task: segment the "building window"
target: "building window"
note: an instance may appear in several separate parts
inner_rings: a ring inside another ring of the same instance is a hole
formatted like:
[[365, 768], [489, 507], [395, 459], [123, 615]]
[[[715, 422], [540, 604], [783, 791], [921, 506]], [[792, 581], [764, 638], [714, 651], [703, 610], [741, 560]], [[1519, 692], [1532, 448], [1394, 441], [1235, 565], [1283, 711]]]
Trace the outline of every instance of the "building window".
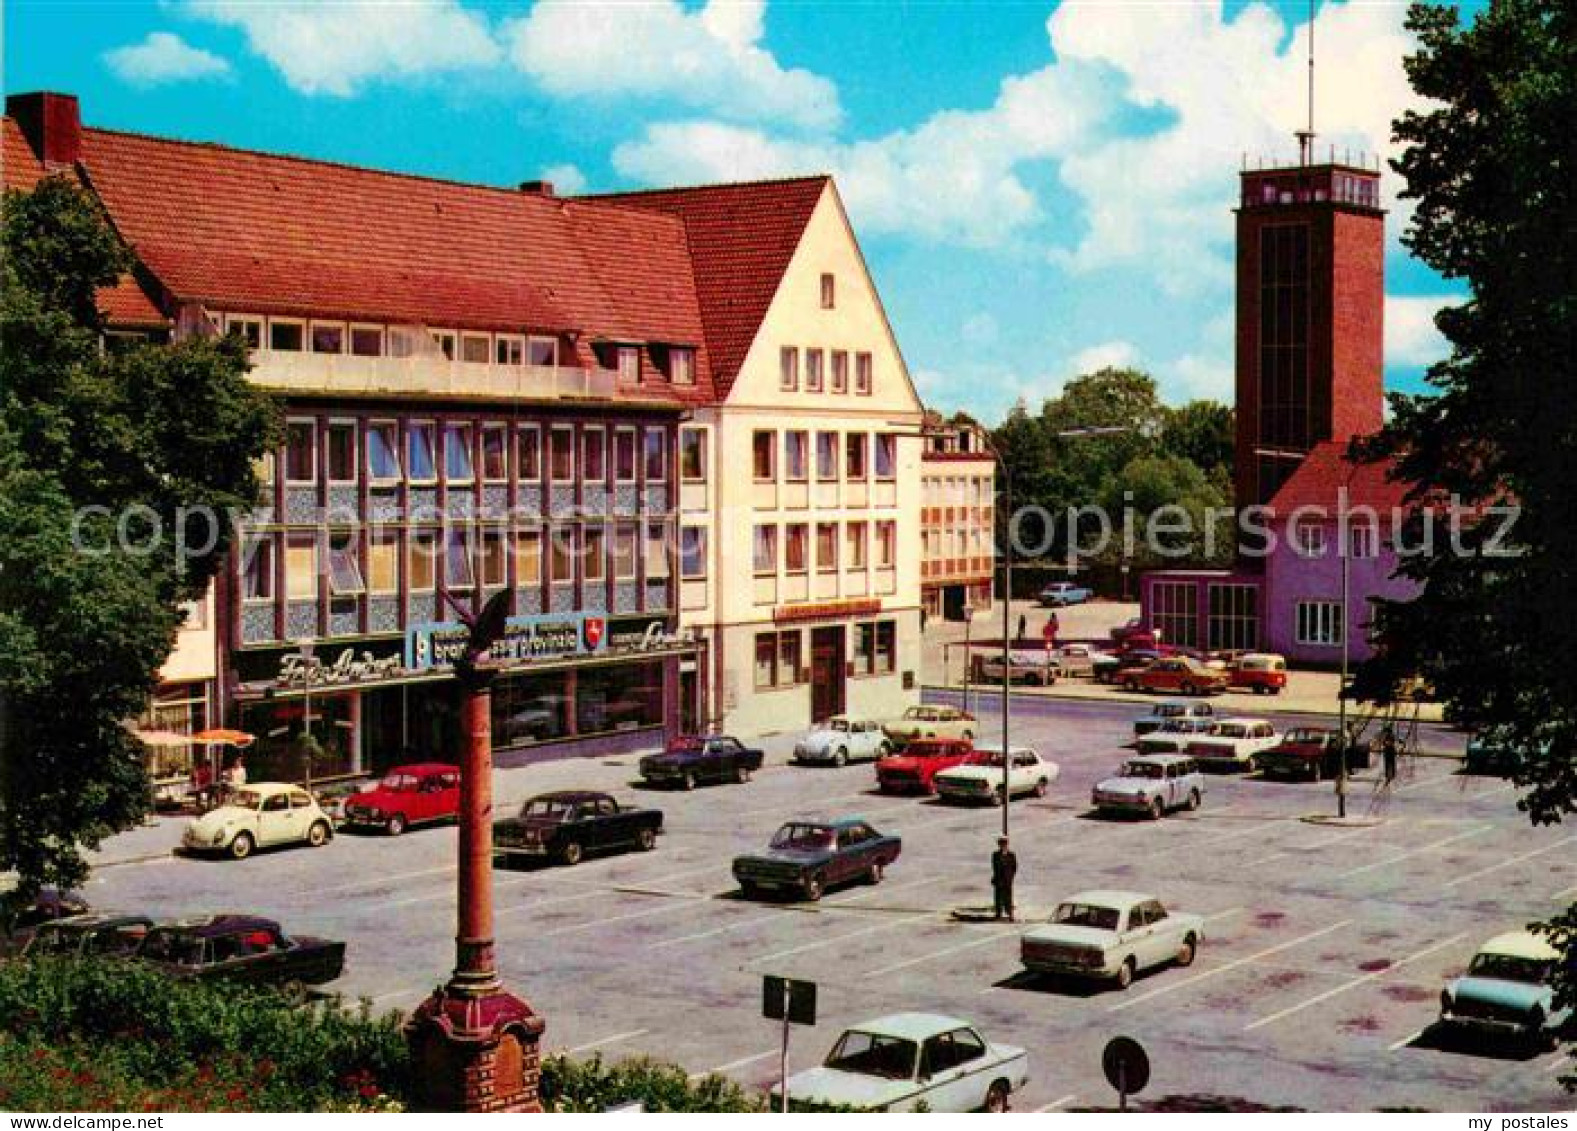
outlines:
[[890, 433], [879, 433], [874, 436], [875, 458], [875, 475], [878, 480], [893, 480], [896, 476], [896, 449], [897, 437]]
[[756, 431], [753, 435], [753, 474], [756, 481], [772, 481], [775, 477], [775, 464], [776, 432], [770, 431]]
[[507, 580], [504, 533], [500, 530], [492, 528], [483, 528], [478, 533], [478, 572], [481, 584], [486, 587], [499, 587], [505, 585]]
[[265, 536], [247, 540], [243, 543], [242, 560], [242, 585], [244, 601], [269, 601], [274, 597], [274, 542], [271, 536]]
[[513, 535], [513, 551], [516, 587], [536, 586], [541, 583], [542, 556], [542, 541], [541, 532], [537, 530], [516, 530]]
[[1188, 647], [1196, 647], [1198, 643], [1196, 593], [1195, 586], [1188, 582], [1156, 582], [1151, 591], [1152, 603], [1151, 622], [1160, 633], [1163, 642]]
[[623, 483], [635, 482], [636, 477], [636, 434], [633, 428], [621, 428], [615, 430], [613, 438], [613, 466], [615, 481]]
[[485, 425], [482, 430], [482, 467], [484, 480], [490, 482], [505, 482], [509, 479], [507, 433], [504, 425]]
[[227, 333], [239, 335], [251, 350], [256, 350], [261, 347], [263, 335], [263, 323], [262, 318], [230, 315], [226, 317], [225, 324]]
[[808, 566], [808, 525], [803, 523], [795, 523], [785, 526], [785, 568], [788, 573], [806, 573]]
[[1258, 599], [1259, 588], [1253, 585], [1231, 584], [1211, 584], [1209, 588], [1208, 647], [1213, 650], [1233, 650], [1252, 651], [1258, 647], [1259, 633]]
[[640, 374], [640, 359], [639, 348], [634, 346], [619, 346], [616, 353], [617, 369], [620, 381], [626, 383], [638, 383]]
[[367, 460], [370, 478], [376, 483], [397, 482], [401, 474], [399, 458], [397, 426], [393, 422], [381, 421], [368, 424], [366, 431]]
[[693, 385], [695, 381], [695, 362], [694, 351], [689, 348], [675, 348], [670, 351], [670, 378], [673, 383], [679, 385]]
[[650, 426], [645, 432], [644, 443], [644, 469], [646, 482], [650, 485], [659, 485], [665, 483], [667, 476], [667, 437], [664, 429]]
[[645, 555], [645, 574], [648, 581], [668, 579], [669, 574], [668, 545], [667, 527], [660, 523], [653, 523], [646, 526]]
[[613, 536], [612, 556], [613, 560], [613, 575], [616, 580], [634, 580], [637, 574], [637, 529], [634, 524], [620, 523], [615, 526]]
[[313, 322], [311, 330], [311, 348], [313, 353], [326, 354], [340, 354], [344, 352], [345, 346], [346, 329], [343, 324], [321, 323]]
[[436, 468], [434, 454], [434, 425], [430, 422], [415, 422], [407, 425], [407, 474], [412, 482], [431, 482], [436, 479]]
[[799, 380], [799, 352], [797, 347], [781, 347], [780, 352], [780, 388], [784, 391], [797, 391]]
[[1326, 531], [1323, 525], [1309, 521], [1300, 521], [1295, 529], [1295, 548], [1300, 556], [1308, 558], [1324, 557], [1326, 550]]
[[755, 639], [755, 685], [757, 689], [768, 689], [777, 685], [778, 638], [776, 633], [758, 633]]
[[754, 526], [753, 549], [753, 563], [754, 573], [758, 576], [765, 576], [775, 575], [777, 571], [777, 526], [773, 524], [763, 524]]
[[888, 520], [876, 523], [877, 557], [877, 567], [885, 569], [894, 568], [896, 560], [896, 522]]
[[436, 562], [438, 551], [437, 532], [432, 530], [417, 530], [411, 532], [408, 548], [407, 572], [409, 588], [412, 592], [431, 592], [436, 586]]
[[867, 352], [856, 353], [855, 376], [855, 394], [860, 395], [870, 395], [872, 391], [872, 355]]
[[846, 450], [845, 473], [848, 480], [860, 480], [867, 477], [867, 438], [865, 433], [850, 432], [845, 435]]
[[685, 580], [704, 580], [706, 576], [706, 528], [697, 526], [681, 527], [680, 550], [681, 578]]
[[1361, 524], [1349, 526], [1350, 557], [1357, 559], [1371, 559], [1376, 557], [1376, 532], [1373, 524], [1365, 522]]
[[287, 540], [285, 562], [286, 584], [286, 597], [292, 600], [318, 600], [318, 544], [314, 538], [306, 537]]
[[849, 522], [845, 528], [845, 539], [847, 547], [847, 567], [853, 569], [864, 569], [867, 563], [867, 531], [866, 522]]
[[451, 331], [436, 330], [428, 332], [433, 347], [446, 361], [453, 362], [456, 358], [456, 334]]
[[896, 623], [892, 621], [882, 621], [875, 624], [875, 650], [873, 660], [873, 669], [876, 674], [890, 674], [896, 670]]
[[803, 431], [788, 431], [784, 433], [785, 451], [785, 476], [788, 481], [802, 482], [808, 479], [808, 433]]
[[1337, 602], [1299, 602], [1296, 606], [1297, 640], [1298, 644], [1336, 646], [1342, 644], [1342, 606]]
[[801, 681], [801, 633], [796, 630], [779, 633], [779, 683], [784, 686], [793, 686]]
[[525, 354], [525, 343], [522, 337], [508, 335], [498, 335], [495, 339], [494, 359], [499, 365], [514, 366], [520, 366], [524, 364]]
[[269, 348], [274, 351], [287, 352], [299, 352], [303, 350], [305, 329], [303, 323], [271, 319], [269, 323]]
[[371, 357], [383, 356], [384, 348], [384, 335], [381, 327], [371, 326], [352, 326], [350, 334], [350, 351], [354, 356]]
[[816, 472], [818, 480], [825, 481], [837, 480], [837, 432], [817, 432], [816, 437]]
[[472, 430], [469, 424], [445, 424], [444, 429], [445, 478], [452, 483], [467, 483], [474, 480], [474, 468], [472, 450]]
[[807, 392], [821, 392], [823, 388], [823, 376], [824, 354], [820, 348], [805, 350], [805, 387]]
[[586, 483], [600, 485], [606, 481], [605, 448], [605, 431], [601, 428], [587, 427], [582, 434], [582, 474]]
[[574, 579], [573, 529], [563, 526], [555, 526], [549, 532], [549, 581], [554, 584], [572, 583]]
[[835, 305], [835, 276], [830, 273], [821, 273], [820, 278], [820, 305], [822, 309], [833, 309]]
[[558, 363], [558, 343], [555, 337], [533, 336], [528, 338], [526, 346], [526, 364], [533, 367], [548, 368], [556, 367]]
[[541, 437], [540, 430], [534, 427], [524, 427], [517, 432], [517, 460], [518, 476], [522, 482], [534, 482], [540, 480], [542, 471], [541, 464]]
[[285, 466], [287, 483], [315, 483], [317, 476], [316, 462], [317, 432], [315, 422], [310, 420], [289, 420], [286, 426], [286, 453]]
[[817, 546], [816, 551], [818, 572], [827, 573], [836, 571], [839, 565], [838, 560], [837, 523], [816, 523], [816, 536]]
[[848, 355], [846, 351], [836, 350], [831, 352], [831, 392], [838, 394], [846, 394], [848, 387]]
[[445, 583], [451, 589], [474, 588], [475, 582], [472, 566], [473, 552], [469, 530], [452, 528], [447, 531], [445, 539]]
[[399, 545], [397, 536], [391, 533], [379, 533], [371, 536], [368, 547], [368, 566], [367, 573], [368, 591], [373, 594], [392, 594], [399, 591]]
[[583, 577], [586, 582], [602, 582], [606, 577], [606, 532], [600, 527], [587, 526], [582, 530], [583, 566]]
[[872, 670], [872, 659], [874, 652], [874, 624], [868, 622], [854, 625], [851, 667], [854, 675], [869, 675]]
[[359, 563], [358, 542], [354, 535], [347, 533], [338, 533], [331, 536], [329, 551], [329, 581], [331, 594], [336, 597], [353, 596], [363, 593], [365, 589]]
[[574, 457], [573, 430], [568, 427], [554, 427], [550, 435], [550, 467], [551, 479], [557, 483], [574, 482]]
[[356, 425], [350, 422], [333, 421], [328, 424], [327, 431], [327, 462], [328, 478], [331, 483], [354, 483], [357, 479], [357, 462]]
[[463, 334], [461, 338], [461, 361], [472, 364], [488, 364], [490, 357], [490, 340], [487, 335]]
[[694, 428], [683, 428], [680, 432], [680, 471], [682, 482], [706, 482], [706, 453], [703, 430]]

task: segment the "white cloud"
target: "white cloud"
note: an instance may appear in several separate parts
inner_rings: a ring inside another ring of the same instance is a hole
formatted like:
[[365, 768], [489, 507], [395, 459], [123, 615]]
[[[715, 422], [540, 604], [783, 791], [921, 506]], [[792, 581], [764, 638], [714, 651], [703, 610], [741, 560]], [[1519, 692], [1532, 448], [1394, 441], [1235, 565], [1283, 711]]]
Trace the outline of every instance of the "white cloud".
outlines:
[[728, 119], [781, 122], [816, 129], [834, 126], [842, 115], [834, 83], [805, 69], [784, 68], [762, 44], [765, 0], [711, 0], [699, 10], [688, 10], [676, 0], [646, 0], [640, 3], [586, 3], [579, 0], [539, 0], [527, 15], [507, 23], [502, 31], [512, 61], [550, 93], [564, 98], [663, 98]]
[[1450, 345], [1434, 324], [1434, 316], [1442, 307], [1463, 301], [1460, 295], [1410, 296], [1386, 295], [1384, 317], [1385, 361], [1390, 366], [1425, 367], [1450, 355]]
[[585, 174], [574, 164], [564, 163], [542, 168], [539, 178], [552, 184], [557, 195], [576, 195], [585, 191], [588, 183]]
[[121, 79], [133, 85], [150, 86], [174, 82], [231, 76], [232, 68], [227, 60], [209, 51], [191, 46], [178, 36], [167, 32], [152, 32], [141, 42], [120, 47], [106, 52], [103, 57], [110, 69]]
[[1074, 376], [1086, 375], [1106, 368], [1119, 368], [1137, 365], [1140, 355], [1138, 349], [1129, 341], [1115, 340], [1096, 344], [1076, 352], [1069, 361], [1070, 374]]
[[246, 0], [188, 0], [191, 13], [244, 31], [251, 49], [271, 63], [293, 89], [308, 95], [352, 96], [366, 83], [489, 67], [502, 57], [484, 17], [450, 0], [403, 0], [399, 3], [383, 3], [376, 0], [336, 0], [327, 4], [295, 1], [257, 3]]

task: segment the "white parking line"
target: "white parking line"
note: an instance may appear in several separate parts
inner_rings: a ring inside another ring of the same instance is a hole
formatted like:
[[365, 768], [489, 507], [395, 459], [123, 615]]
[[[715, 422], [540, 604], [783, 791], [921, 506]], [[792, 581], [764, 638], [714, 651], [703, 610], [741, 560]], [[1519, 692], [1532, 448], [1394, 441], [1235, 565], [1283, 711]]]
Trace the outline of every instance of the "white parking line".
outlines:
[[709, 901], [711, 896], [698, 896], [691, 899], [675, 900], [661, 906], [566, 926], [545, 931], [532, 932], [532, 939], [561, 935], [596, 929], [618, 923], [691, 908], [694, 904]]
[[1019, 932], [1015, 929], [995, 932], [985, 937], [938, 951], [862, 973], [858, 976], [862, 978], [873, 978], [953, 955], [968, 950], [987, 945], [1015, 935]]
[[1388, 1046], [1388, 1051], [1393, 1052], [1397, 1051], [1410, 1045], [1427, 1031], [1427, 1028], [1417, 1030]]
[[650, 1030], [644, 1029], [639, 1029], [613, 1035], [566, 1050], [567, 1055], [578, 1055], [647, 1034]]
[[1554, 843], [1526, 853], [1506, 859], [1497, 863], [1447, 881], [1443, 886], [1449, 888], [1462, 884], [1503, 868], [1517, 864], [1556, 849], [1564, 847], [1577, 841], [1577, 836], [1571, 836]]
[[695, 1081], [714, 1075], [721, 1075], [731, 1070], [742, 1067], [779, 1054], [780, 1048], [774, 1048], [765, 1052], [756, 1054], [723, 1064], [714, 1068], [690, 1074], [689, 1079]]
[[1293, 818], [1266, 819], [1260, 823], [1217, 836], [1191, 843], [1190, 848], [1202, 848], [1264, 831], [1274, 826], [1286, 823]]
[[1340, 880], [1378, 869], [1382, 869], [1419, 855], [1434, 851], [1456, 842], [1493, 831], [1493, 826], [1483, 825], [1476, 828], [1433, 842], [1394, 856], [1359, 866], [1337, 875], [1334, 879]]
[[1555, 893], [1551, 898], [1557, 901], [1563, 900], [1577, 894], [1577, 885]]
[[1466, 937], [1467, 933], [1462, 932], [1406, 957], [1382, 969], [1373, 971], [1350, 980], [1343, 984], [1297, 1004], [1255, 1021], [1244, 1027], [1245, 1032], [1253, 1031], [1309, 1008], [1358, 986], [1384, 977], [1402, 967], [1452, 945]]
[[400, 873], [373, 876], [351, 883], [331, 887], [314, 889], [313, 896], [323, 896], [352, 891], [364, 888], [371, 888], [406, 880], [455, 872], [457, 866], [452, 863], [444, 866]]
[[1133, 998], [1129, 998], [1108, 1007], [1108, 1012], [1114, 1013], [1139, 1005], [1156, 998], [1281, 952], [1307, 943], [1350, 925], [1353, 920], [1344, 920], [1300, 937], [1196, 974], [1182, 980], [1162, 986]]
[[[1377, 823], [1376, 824], [1342, 830], [1340, 833], [1311, 843], [1292, 847], [1248, 862], [1252, 865], [1259, 865], [1296, 855], [1303, 855], [1344, 842], [1352, 837], [1383, 828], [1388, 826]], [[1404, 823], [1405, 819], [1389, 823], [1393, 825]]]
[[651, 944], [651, 949], [658, 949], [702, 940], [772, 921], [780, 918], [782, 912], [774, 912], [769, 914], [728, 924], [702, 932], [664, 940]]
[[1072, 1103], [1077, 1097], [1073, 1094], [1069, 1094], [1035, 1109], [1035, 1113], [1039, 1113], [1056, 1110]]
[[758, 966], [827, 946], [834, 945], [853, 939], [897, 928], [912, 922], [934, 917], [932, 912], [926, 912], [880, 923], [851, 932], [819, 940], [752, 958], [748, 964], [752, 966]]

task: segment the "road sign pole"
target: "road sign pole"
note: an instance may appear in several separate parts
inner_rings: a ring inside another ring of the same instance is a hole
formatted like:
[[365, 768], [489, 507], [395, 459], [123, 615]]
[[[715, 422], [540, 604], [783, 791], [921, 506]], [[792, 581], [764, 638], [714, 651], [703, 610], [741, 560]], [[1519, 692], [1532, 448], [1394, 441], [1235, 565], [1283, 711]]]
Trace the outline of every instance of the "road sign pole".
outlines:
[[783, 1013], [780, 1061], [781, 1110], [785, 1114], [789, 1113], [788, 1056], [790, 1033], [790, 1013], [789, 1004], [791, 983], [786, 977], [783, 981]]

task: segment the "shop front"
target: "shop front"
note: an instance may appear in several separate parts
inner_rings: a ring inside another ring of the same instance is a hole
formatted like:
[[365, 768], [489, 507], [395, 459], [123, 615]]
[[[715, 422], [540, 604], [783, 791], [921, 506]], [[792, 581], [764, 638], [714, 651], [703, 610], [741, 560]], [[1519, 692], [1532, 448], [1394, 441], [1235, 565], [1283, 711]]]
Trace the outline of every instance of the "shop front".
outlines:
[[[245, 649], [234, 653], [236, 725], [258, 738], [246, 757], [250, 780], [305, 780], [321, 781], [378, 773], [403, 762], [454, 759], [460, 743], [457, 690], [451, 667], [466, 632], [457, 622], [415, 626], [404, 634], [317, 642], [308, 655], [299, 648]], [[512, 753], [524, 760], [544, 750], [570, 757], [658, 746], [681, 725], [681, 665], [693, 662], [694, 644], [660, 617], [609, 618], [568, 614], [512, 617], [491, 658], [499, 673], [493, 684], [492, 723], [494, 746], [506, 765]]]

